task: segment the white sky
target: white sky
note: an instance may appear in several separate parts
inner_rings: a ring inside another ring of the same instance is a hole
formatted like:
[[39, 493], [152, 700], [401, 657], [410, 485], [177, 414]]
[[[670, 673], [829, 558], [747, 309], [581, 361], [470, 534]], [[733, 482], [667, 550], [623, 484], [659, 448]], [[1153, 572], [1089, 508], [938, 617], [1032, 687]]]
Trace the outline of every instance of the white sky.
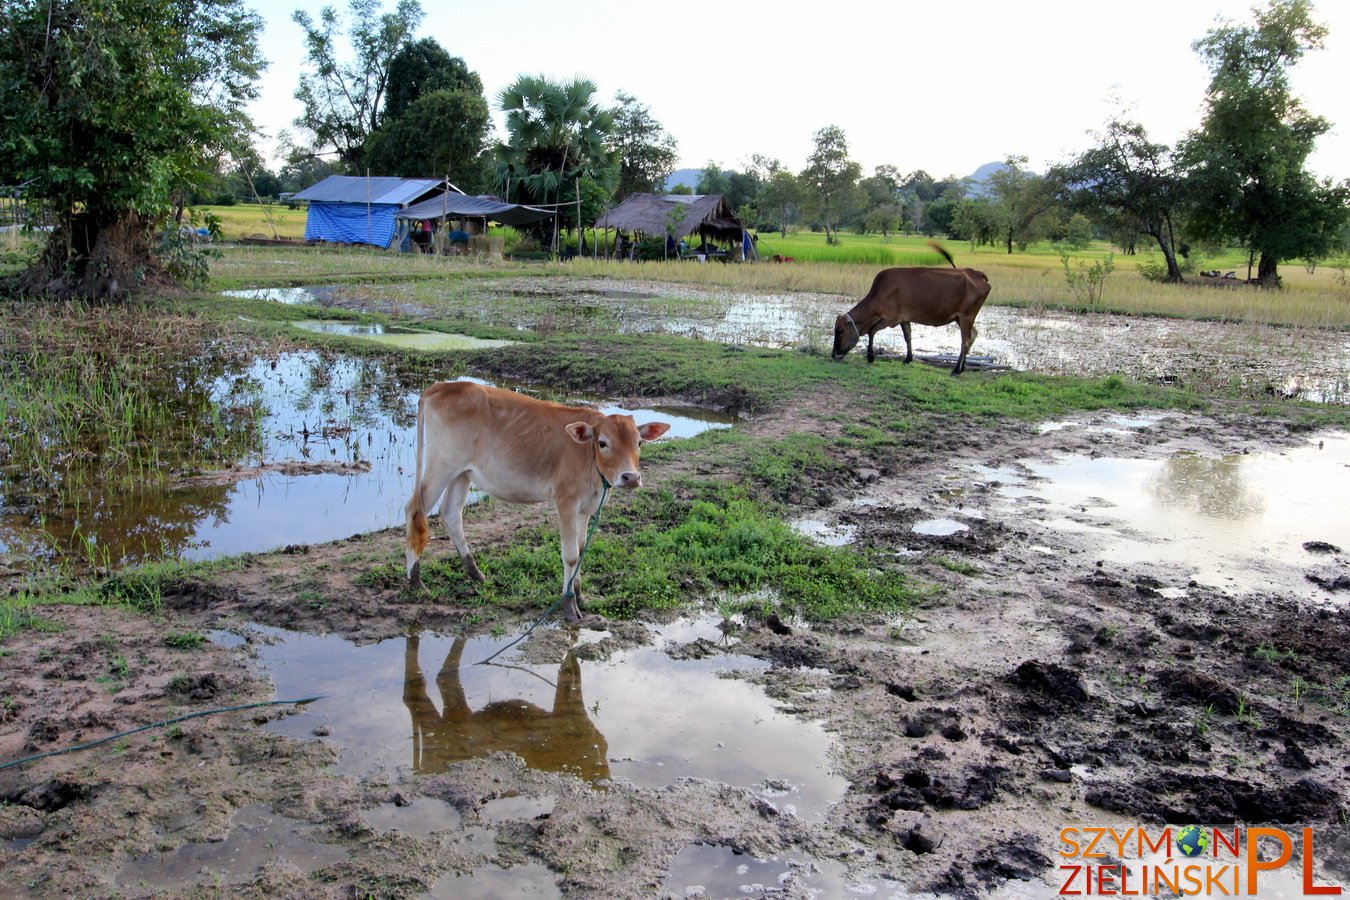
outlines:
[[[761, 3], [655, 3], [638, 0], [481, 0], [459, 4], [423, 0], [427, 14], [416, 37], [432, 37], [480, 75], [501, 136], [496, 94], [522, 74], [540, 74], [559, 82], [583, 75], [599, 85], [598, 100], [609, 106], [620, 89], [636, 97], [678, 142], [679, 167], [700, 168], [710, 161], [740, 171], [757, 152], [798, 171], [814, 147], [813, 134], [827, 125], [839, 125], [865, 175], [888, 163], [904, 173], [923, 168], [936, 177], [969, 174], [984, 163], [1023, 154], [1037, 171], [1086, 148], [1113, 110], [1108, 97], [1118, 96], [1155, 141], [1172, 143], [1199, 124], [1208, 73], [1191, 47], [1220, 17], [1249, 23], [1254, 0], [1062, 0], [914, 2], [910, 0], [822, 0]], [[1314, 16], [1331, 29], [1324, 49], [1307, 55], [1293, 70], [1294, 87], [1308, 109], [1333, 124], [1308, 164], [1314, 173], [1339, 179], [1350, 177], [1350, 2], [1321, 0]], [[271, 63], [252, 114], [269, 137], [289, 126], [300, 110], [293, 96], [304, 60], [301, 29], [290, 18], [293, 9], [304, 8], [316, 19], [324, 4], [346, 10], [346, 0], [246, 0], [266, 21], [261, 50]]]

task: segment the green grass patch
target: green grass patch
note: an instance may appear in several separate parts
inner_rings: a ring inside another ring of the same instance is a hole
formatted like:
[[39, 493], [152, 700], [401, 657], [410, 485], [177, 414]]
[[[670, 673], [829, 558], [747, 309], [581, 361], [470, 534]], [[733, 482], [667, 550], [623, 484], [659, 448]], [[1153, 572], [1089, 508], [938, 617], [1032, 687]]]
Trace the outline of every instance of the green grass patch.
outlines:
[[[582, 586], [589, 610], [616, 617], [630, 617], [645, 609], [668, 610], [714, 594], [773, 593], [786, 610], [813, 620], [829, 620], [851, 613], [900, 611], [910, 604], [915, 593], [902, 573], [888, 563], [851, 549], [822, 547], [797, 534], [770, 509], [740, 490], [719, 481], [681, 480], [678, 490], [644, 491], [602, 512], [601, 524], [585, 554]], [[471, 589], [456, 558], [424, 561], [422, 577], [430, 590], [454, 595], [458, 600], [511, 609], [540, 608], [552, 603], [561, 592], [561, 566], [556, 528], [542, 526], [521, 531], [508, 547], [486, 549], [475, 556], [488, 581]], [[368, 572], [370, 582], [383, 583], [403, 575], [390, 564]]]

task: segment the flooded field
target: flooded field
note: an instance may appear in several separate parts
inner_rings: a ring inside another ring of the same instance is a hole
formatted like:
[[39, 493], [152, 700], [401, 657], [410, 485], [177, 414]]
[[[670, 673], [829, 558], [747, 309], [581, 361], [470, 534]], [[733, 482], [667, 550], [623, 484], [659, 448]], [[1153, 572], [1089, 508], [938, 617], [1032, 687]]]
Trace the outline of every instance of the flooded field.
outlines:
[[[816, 378], [845, 370], [811, 357], [786, 401], [758, 410], [730, 441], [695, 441], [643, 460], [652, 485], [598, 545], [581, 626], [526, 629], [558, 595], [552, 531], [513, 511], [481, 517], [473, 539], [500, 552], [484, 587], [471, 585], [442, 537], [436, 582], [425, 596], [405, 591], [400, 525], [411, 478], [415, 397], [433, 376], [428, 365], [295, 348], [299, 329], [277, 327], [288, 336], [258, 353], [224, 338], [200, 342], [155, 364], [164, 447], [126, 474], [145, 440], [135, 427], [121, 444], [46, 436], [51, 466], [39, 472], [0, 471], [0, 550], [12, 584], [63, 553], [103, 564], [307, 547], [160, 575], [152, 615], [119, 602], [13, 601], [0, 699], [0, 851], [15, 896], [399, 898], [594, 897], [1035, 900], [1061, 893], [1061, 828], [1088, 823], [1263, 823], [1316, 830], [1319, 850], [1309, 869], [1320, 884], [1350, 884], [1350, 775], [1343, 750], [1350, 741], [1350, 434], [1313, 411], [1218, 402], [1206, 410], [1080, 411], [1037, 424], [1002, 415], [845, 441], [847, 427], [878, 415], [875, 395], [819, 396]], [[449, 288], [439, 283], [341, 288], [276, 300], [548, 331], [671, 333], [724, 343], [822, 349], [841, 297], [748, 297], [649, 284], [507, 278]], [[1153, 383], [1226, 386], [1224, 396], [1345, 398], [1345, 341], [1341, 335], [988, 309], [977, 351], [1037, 371], [1109, 371]], [[739, 425], [732, 418], [684, 408], [630, 411], [673, 423], [678, 437]], [[918, 352], [950, 352], [955, 330], [915, 328]], [[757, 478], [801, 489], [769, 504], [744, 496]], [[801, 599], [820, 586], [840, 585], [828, 616]], [[848, 603], [884, 586], [902, 601], [859, 608]], [[1298, 886], [1291, 869], [1262, 882], [1278, 896]], [[897, 332], [888, 332], [879, 366], [895, 366]], [[1000, 375], [974, 374], [975, 387], [1001, 388]]]
[[[401, 524], [415, 465], [414, 423], [418, 396], [428, 378], [373, 359], [300, 351], [256, 359], [225, 371], [199, 387], [218, 418], [237, 434], [238, 454], [223, 470], [199, 472], [175, 463], [188, 455], [192, 446], [162, 448], [168, 479], [149, 478], [112, 491], [102, 479], [90, 479], [62, 504], [26, 496], [22, 472], [0, 473], [0, 556], [29, 560], [60, 556], [104, 566], [177, 558], [195, 560], [329, 541]], [[672, 424], [670, 438], [689, 437], [705, 429], [730, 427], [733, 417], [692, 408], [627, 410], [597, 398], [551, 394], [534, 386], [513, 384], [513, 388], [571, 402], [598, 404], [607, 413], [630, 412], [643, 421], [659, 418]], [[201, 398], [195, 393], [182, 395], [183, 403]]]
[[[1119, 374], [1128, 378], [1260, 397], [1274, 396], [1350, 404], [1350, 335], [1333, 331], [1103, 314], [1074, 314], [1050, 310], [991, 306], [981, 311], [974, 353], [1021, 371], [1092, 376]], [[829, 351], [834, 318], [858, 299], [806, 293], [754, 295], [676, 285], [559, 278], [485, 280], [447, 292], [428, 285], [333, 289], [322, 301], [333, 306], [415, 316], [450, 315], [500, 325], [500, 299], [525, 304], [530, 311], [518, 327], [530, 329], [596, 329], [630, 333], [666, 333], [731, 344]], [[945, 356], [960, 350], [957, 328], [913, 327], [915, 354]], [[904, 353], [903, 335], [897, 327], [877, 333], [876, 346], [891, 361]]]

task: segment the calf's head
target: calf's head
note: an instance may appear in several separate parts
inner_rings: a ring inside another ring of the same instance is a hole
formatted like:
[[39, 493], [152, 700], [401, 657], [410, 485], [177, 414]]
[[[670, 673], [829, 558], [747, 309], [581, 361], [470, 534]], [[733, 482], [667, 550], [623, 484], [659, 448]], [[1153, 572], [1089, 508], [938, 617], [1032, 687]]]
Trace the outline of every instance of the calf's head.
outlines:
[[852, 318], [848, 314], [837, 316], [835, 323], [833, 337], [832, 358], [838, 360], [848, 353], [857, 343], [860, 337], [860, 332]]
[[666, 433], [670, 427], [667, 423], [655, 422], [637, 426], [630, 415], [612, 414], [604, 416], [597, 424], [575, 422], [566, 426], [569, 436], [578, 443], [591, 445], [596, 466], [605, 479], [614, 487], [633, 489], [641, 486], [642, 478], [639, 468], [640, 445], [644, 442], [657, 439]]

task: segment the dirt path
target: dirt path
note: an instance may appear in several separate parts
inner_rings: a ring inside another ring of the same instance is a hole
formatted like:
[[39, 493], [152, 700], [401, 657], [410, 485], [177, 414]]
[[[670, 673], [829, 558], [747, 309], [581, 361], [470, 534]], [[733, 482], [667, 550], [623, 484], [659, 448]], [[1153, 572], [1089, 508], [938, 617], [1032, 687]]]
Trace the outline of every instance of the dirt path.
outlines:
[[[910, 569], [928, 598], [907, 618], [807, 628], [792, 622], [746, 622], [735, 650], [773, 663], [749, 677], [792, 714], [823, 723], [838, 744], [830, 765], [849, 781], [844, 797], [820, 822], [797, 817], [754, 791], [694, 778], [651, 789], [615, 781], [601, 791], [574, 777], [529, 769], [515, 755], [499, 754], [453, 766], [443, 775], [356, 779], [326, 769], [340, 752], [320, 733], [305, 741], [285, 739], [261, 726], [293, 710], [274, 706], [200, 718], [0, 772], [0, 834], [10, 895], [303, 897], [404, 896], [684, 897], [698, 876], [683, 860], [697, 844], [783, 863], [763, 891], [708, 887], [705, 896], [838, 896], [848, 885], [884, 896], [1041, 897], [1055, 893], [1056, 833], [1065, 825], [1110, 822], [1341, 824], [1341, 846], [1319, 852], [1319, 875], [1350, 883], [1350, 844], [1344, 833], [1349, 797], [1350, 621], [1342, 589], [1312, 603], [1299, 591], [1230, 592], [1192, 582], [1178, 566], [1160, 563], [1124, 566], [1100, 563], [1093, 533], [1066, 530], [1038, 505], [1000, 503], [988, 483], [953, 473], [1018, 465], [1059, 454], [1160, 459], [1183, 453], [1238, 454], [1285, 448], [1308, 439], [1276, 422], [1167, 413], [1138, 428], [1118, 429], [1080, 418], [1053, 432], [1011, 424], [971, 442], [957, 432], [934, 433], [899, 461], [853, 460], [866, 505], [846, 502], [802, 513], [852, 529], [853, 540], [914, 551]], [[244, 623], [340, 634], [360, 643], [421, 630], [458, 634], [517, 624], [484, 610], [411, 603], [393, 585], [362, 578], [374, 561], [401, 559], [400, 534], [390, 531], [255, 557], [206, 581], [171, 585], [159, 615], [138, 617], [113, 608], [42, 608], [45, 626], [8, 643], [0, 660], [0, 761], [51, 750], [185, 713], [274, 699], [251, 661], [264, 635]], [[503, 538], [534, 513], [496, 510], [468, 524], [480, 545]], [[1334, 589], [1350, 558], [1327, 534], [1306, 565]], [[956, 504], [969, 528], [949, 535], [915, 536], [913, 522]], [[588, 651], [599, 655], [651, 639], [640, 623], [615, 623]], [[556, 632], [538, 632], [527, 652], [541, 661], [562, 655]], [[804, 424], [779, 413], [752, 424], [766, 433], [783, 433]], [[670, 652], [718, 654], [719, 646], [704, 642]], [[209, 631], [220, 639], [196, 647], [188, 636]]]

